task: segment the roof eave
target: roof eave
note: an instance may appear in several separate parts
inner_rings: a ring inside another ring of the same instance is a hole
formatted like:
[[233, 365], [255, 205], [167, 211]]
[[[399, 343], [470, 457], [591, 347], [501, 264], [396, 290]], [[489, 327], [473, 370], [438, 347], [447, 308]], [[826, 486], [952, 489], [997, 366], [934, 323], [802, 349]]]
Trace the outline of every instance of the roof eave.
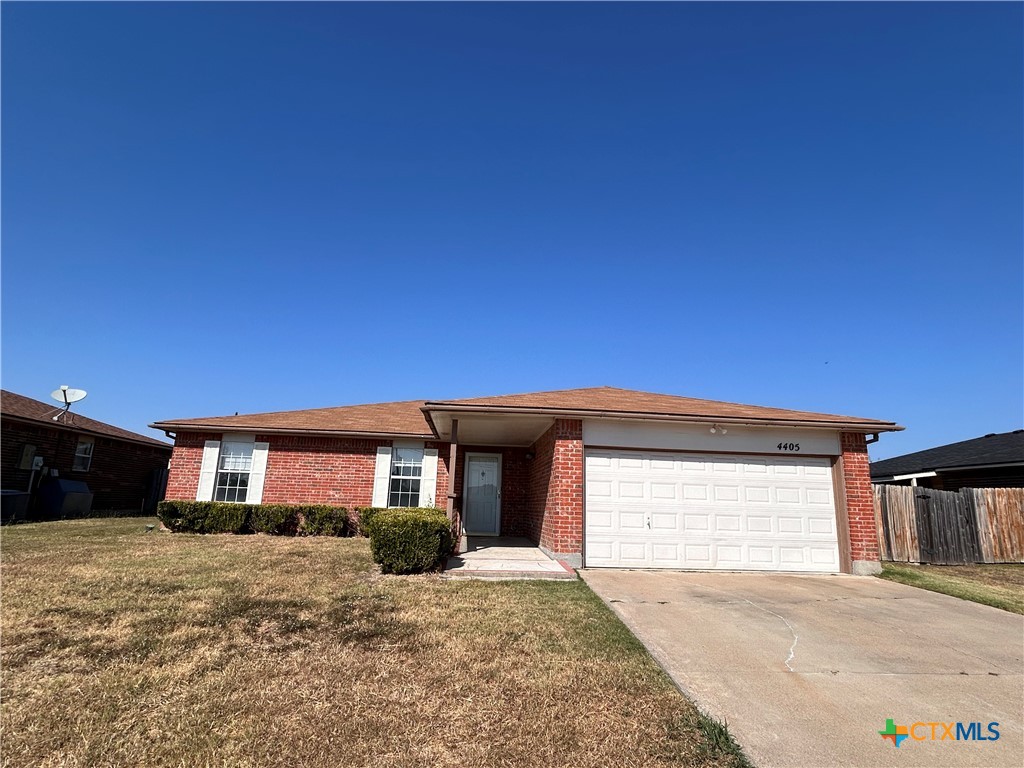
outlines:
[[435, 435], [426, 433], [344, 430], [316, 429], [293, 427], [270, 427], [254, 425], [235, 425], [197, 424], [162, 422], [157, 422], [149, 425], [152, 428], [166, 431], [183, 432], [215, 432], [220, 433], [243, 432], [255, 432], [261, 434], [284, 434], [371, 438], [398, 438], [421, 439], [427, 440], [436, 439]]
[[581, 418], [610, 418], [697, 423], [721, 423], [756, 426], [782, 426], [850, 431], [868, 434], [890, 431], [901, 431], [906, 428], [892, 422], [859, 422], [768, 418], [669, 414], [644, 412], [582, 409], [569, 409], [550, 407], [524, 406], [508, 406], [455, 404], [440, 402], [427, 402], [422, 409], [426, 415], [431, 411], [458, 413], [491, 413], [566, 416]]

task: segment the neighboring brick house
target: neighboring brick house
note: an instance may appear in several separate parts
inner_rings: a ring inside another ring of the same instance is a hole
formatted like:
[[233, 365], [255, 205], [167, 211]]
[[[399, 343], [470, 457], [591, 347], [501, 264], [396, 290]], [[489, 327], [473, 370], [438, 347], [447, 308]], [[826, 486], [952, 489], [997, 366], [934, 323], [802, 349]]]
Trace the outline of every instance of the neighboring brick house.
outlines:
[[461, 400], [399, 402], [221, 417], [167, 420], [151, 425], [176, 438], [166, 497], [173, 499], [216, 499], [237, 502], [322, 503], [346, 506], [442, 506], [465, 534], [527, 536], [551, 554], [576, 566], [877, 573], [879, 560], [868, 468], [867, 436], [902, 429], [893, 422], [744, 405], [603, 387]]
[[[0, 468], [4, 490], [28, 491], [31, 481], [35, 490], [41, 480], [54, 470], [62, 477], [85, 482], [93, 494], [92, 511], [117, 513], [136, 512], [154, 508], [162, 489], [161, 475], [167, 468], [172, 449], [169, 444], [70, 412], [65, 415], [59, 404], [42, 402], [4, 390], [0, 394], [0, 412], [2, 435], [0, 439]], [[40, 458], [43, 469], [32, 472], [34, 458]]]

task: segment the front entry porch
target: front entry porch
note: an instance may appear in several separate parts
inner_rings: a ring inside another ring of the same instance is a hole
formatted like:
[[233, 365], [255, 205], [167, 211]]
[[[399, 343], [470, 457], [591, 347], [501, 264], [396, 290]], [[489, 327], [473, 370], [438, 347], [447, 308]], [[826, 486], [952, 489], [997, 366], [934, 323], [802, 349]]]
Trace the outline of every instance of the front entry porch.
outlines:
[[470, 536], [463, 538], [458, 555], [449, 558], [442, 576], [449, 578], [526, 579], [572, 580], [577, 578], [575, 571], [550, 557], [526, 538], [514, 537]]
[[[438, 473], [438, 498], [446, 498], [446, 510], [454, 532], [472, 538], [521, 537], [533, 542], [525, 546], [532, 550], [536, 542], [541, 552], [572, 567], [582, 567], [583, 481], [583, 420], [561, 419], [548, 414], [505, 414], [461, 409], [431, 410], [430, 418], [441, 443], [447, 443], [447, 459], [440, 460], [446, 470], [444, 486]], [[505, 565], [497, 565], [492, 545], [470, 560], [487, 560], [489, 570], [512, 570]], [[466, 552], [460, 541], [455, 554]]]

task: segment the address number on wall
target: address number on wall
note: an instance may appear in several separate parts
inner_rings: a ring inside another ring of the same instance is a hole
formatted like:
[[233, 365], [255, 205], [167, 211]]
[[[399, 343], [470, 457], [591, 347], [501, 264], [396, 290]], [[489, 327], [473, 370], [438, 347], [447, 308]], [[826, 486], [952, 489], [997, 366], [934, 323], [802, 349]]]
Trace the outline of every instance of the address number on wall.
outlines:
[[778, 451], [791, 452], [800, 452], [800, 443], [794, 443], [790, 442], [788, 443], [784, 442], [780, 442], [777, 446]]

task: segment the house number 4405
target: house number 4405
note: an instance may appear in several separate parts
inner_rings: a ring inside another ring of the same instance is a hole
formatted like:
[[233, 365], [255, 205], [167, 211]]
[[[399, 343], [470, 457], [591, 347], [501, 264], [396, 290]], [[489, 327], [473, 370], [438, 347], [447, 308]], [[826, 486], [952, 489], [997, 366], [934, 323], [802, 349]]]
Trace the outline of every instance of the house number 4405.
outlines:
[[800, 451], [800, 443], [789, 443], [781, 442], [777, 445], [778, 451], [796, 452]]

